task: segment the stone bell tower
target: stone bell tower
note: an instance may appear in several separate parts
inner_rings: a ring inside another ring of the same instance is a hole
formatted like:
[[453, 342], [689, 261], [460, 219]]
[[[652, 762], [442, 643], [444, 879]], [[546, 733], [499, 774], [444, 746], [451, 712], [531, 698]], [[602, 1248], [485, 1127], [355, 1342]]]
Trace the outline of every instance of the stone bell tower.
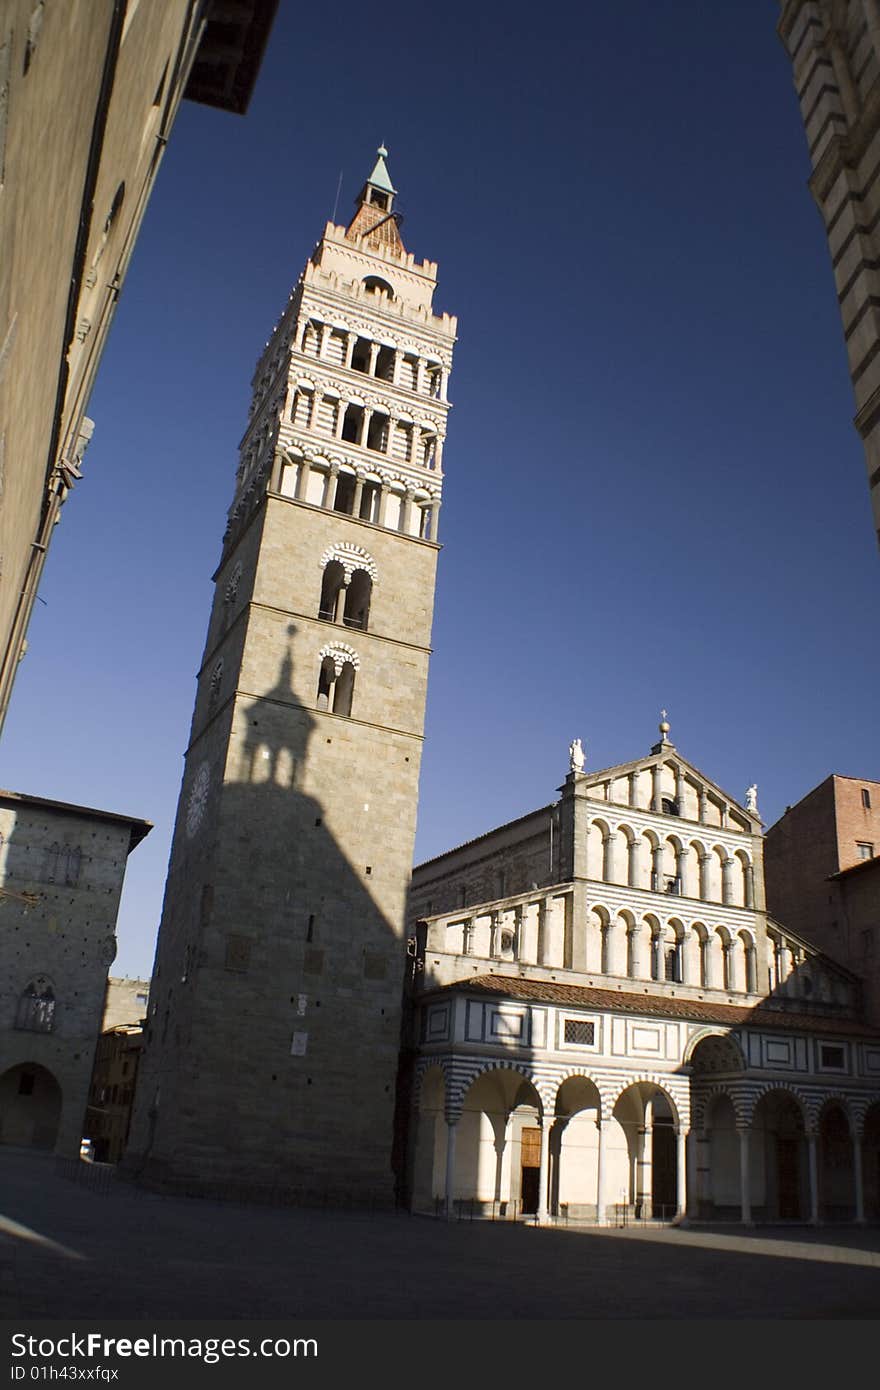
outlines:
[[405, 251], [382, 147], [348, 228], [328, 223], [258, 363], [198, 684], [157, 947], [148, 1037], [126, 1166], [149, 1183], [180, 1190], [325, 1200], [391, 1201], [391, 1150], [404, 963], [404, 911], [413, 853], [433, 600], [449, 371], [457, 320], [432, 312], [437, 266]]

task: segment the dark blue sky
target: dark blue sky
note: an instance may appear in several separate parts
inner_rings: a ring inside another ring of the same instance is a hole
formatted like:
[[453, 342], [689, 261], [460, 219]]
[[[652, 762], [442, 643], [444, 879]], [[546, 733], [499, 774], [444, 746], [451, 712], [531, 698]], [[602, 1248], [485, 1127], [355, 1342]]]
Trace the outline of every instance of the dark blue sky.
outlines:
[[283, 2], [247, 118], [184, 104], [149, 208], [91, 407], [96, 435], [52, 548], [3, 740], [4, 785], [153, 819], [157, 828], [130, 860], [115, 973], [148, 973], [202, 643], [255, 361], [332, 209], [342, 169], [338, 220], [346, 220], [380, 141], [388, 144], [407, 248], [441, 265], [436, 307], [458, 314], [437, 599], [417, 851], [421, 859], [551, 799], [566, 772], [569, 739], [582, 736], [591, 768], [647, 753], [665, 705], [678, 749], [738, 798], [753, 780], [768, 824], [831, 771], [878, 778], [876, 617], [880, 572], [829, 259], [819, 217], [806, 187], [809, 165], [787, 57], [774, 31], [777, 7], [768, 0], [588, 6], [348, 6], [333, 12]]

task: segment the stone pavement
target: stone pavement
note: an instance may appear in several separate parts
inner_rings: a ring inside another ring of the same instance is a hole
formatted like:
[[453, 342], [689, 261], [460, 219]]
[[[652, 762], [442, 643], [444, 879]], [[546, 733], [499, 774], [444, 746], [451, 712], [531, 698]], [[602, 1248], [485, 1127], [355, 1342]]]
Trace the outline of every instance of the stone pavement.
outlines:
[[52, 1157], [0, 1148], [0, 1316], [11, 1318], [361, 1318], [521, 1319], [526, 1318], [876, 1318], [880, 1313], [880, 1228], [705, 1228], [549, 1229], [480, 1222], [445, 1223], [404, 1215], [280, 1210], [156, 1196], [114, 1181], [103, 1194], [59, 1175]]

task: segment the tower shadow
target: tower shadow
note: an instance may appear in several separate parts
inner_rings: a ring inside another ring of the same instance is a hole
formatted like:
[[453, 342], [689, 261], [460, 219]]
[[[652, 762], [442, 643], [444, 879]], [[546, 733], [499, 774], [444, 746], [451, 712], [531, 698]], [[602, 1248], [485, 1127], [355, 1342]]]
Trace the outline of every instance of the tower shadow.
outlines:
[[[381, 817], [372, 822], [365, 796], [376, 797], [376, 769], [357, 756], [357, 743], [371, 733], [347, 717], [308, 707], [294, 669], [295, 625], [290, 625], [276, 677], [265, 693], [252, 698], [239, 689], [212, 716], [190, 748], [175, 831], [155, 963], [146, 1041], [124, 1169], [148, 1186], [176, 1192], [281, 1202], [390, 1205], [403, 1195], [402, 1145], [394, 1140], [405, 955], [403, 896], [398, 873], [385, 875]], [[222, 780], [215, 761], [227, 749]], [[333, 789], [323, 800], [318, 786]]]

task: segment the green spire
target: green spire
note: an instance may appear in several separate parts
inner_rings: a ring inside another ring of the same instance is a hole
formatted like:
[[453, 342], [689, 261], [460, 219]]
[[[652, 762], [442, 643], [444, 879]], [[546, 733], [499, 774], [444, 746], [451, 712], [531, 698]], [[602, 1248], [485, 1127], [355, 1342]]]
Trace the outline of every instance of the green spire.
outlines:
[[377, 152], [378, 157], [367, 182], [378, 189], [393, 195], [396, 191], [391, 182], [385, 161], [388, 152], [384, 145], [379, 145]]

